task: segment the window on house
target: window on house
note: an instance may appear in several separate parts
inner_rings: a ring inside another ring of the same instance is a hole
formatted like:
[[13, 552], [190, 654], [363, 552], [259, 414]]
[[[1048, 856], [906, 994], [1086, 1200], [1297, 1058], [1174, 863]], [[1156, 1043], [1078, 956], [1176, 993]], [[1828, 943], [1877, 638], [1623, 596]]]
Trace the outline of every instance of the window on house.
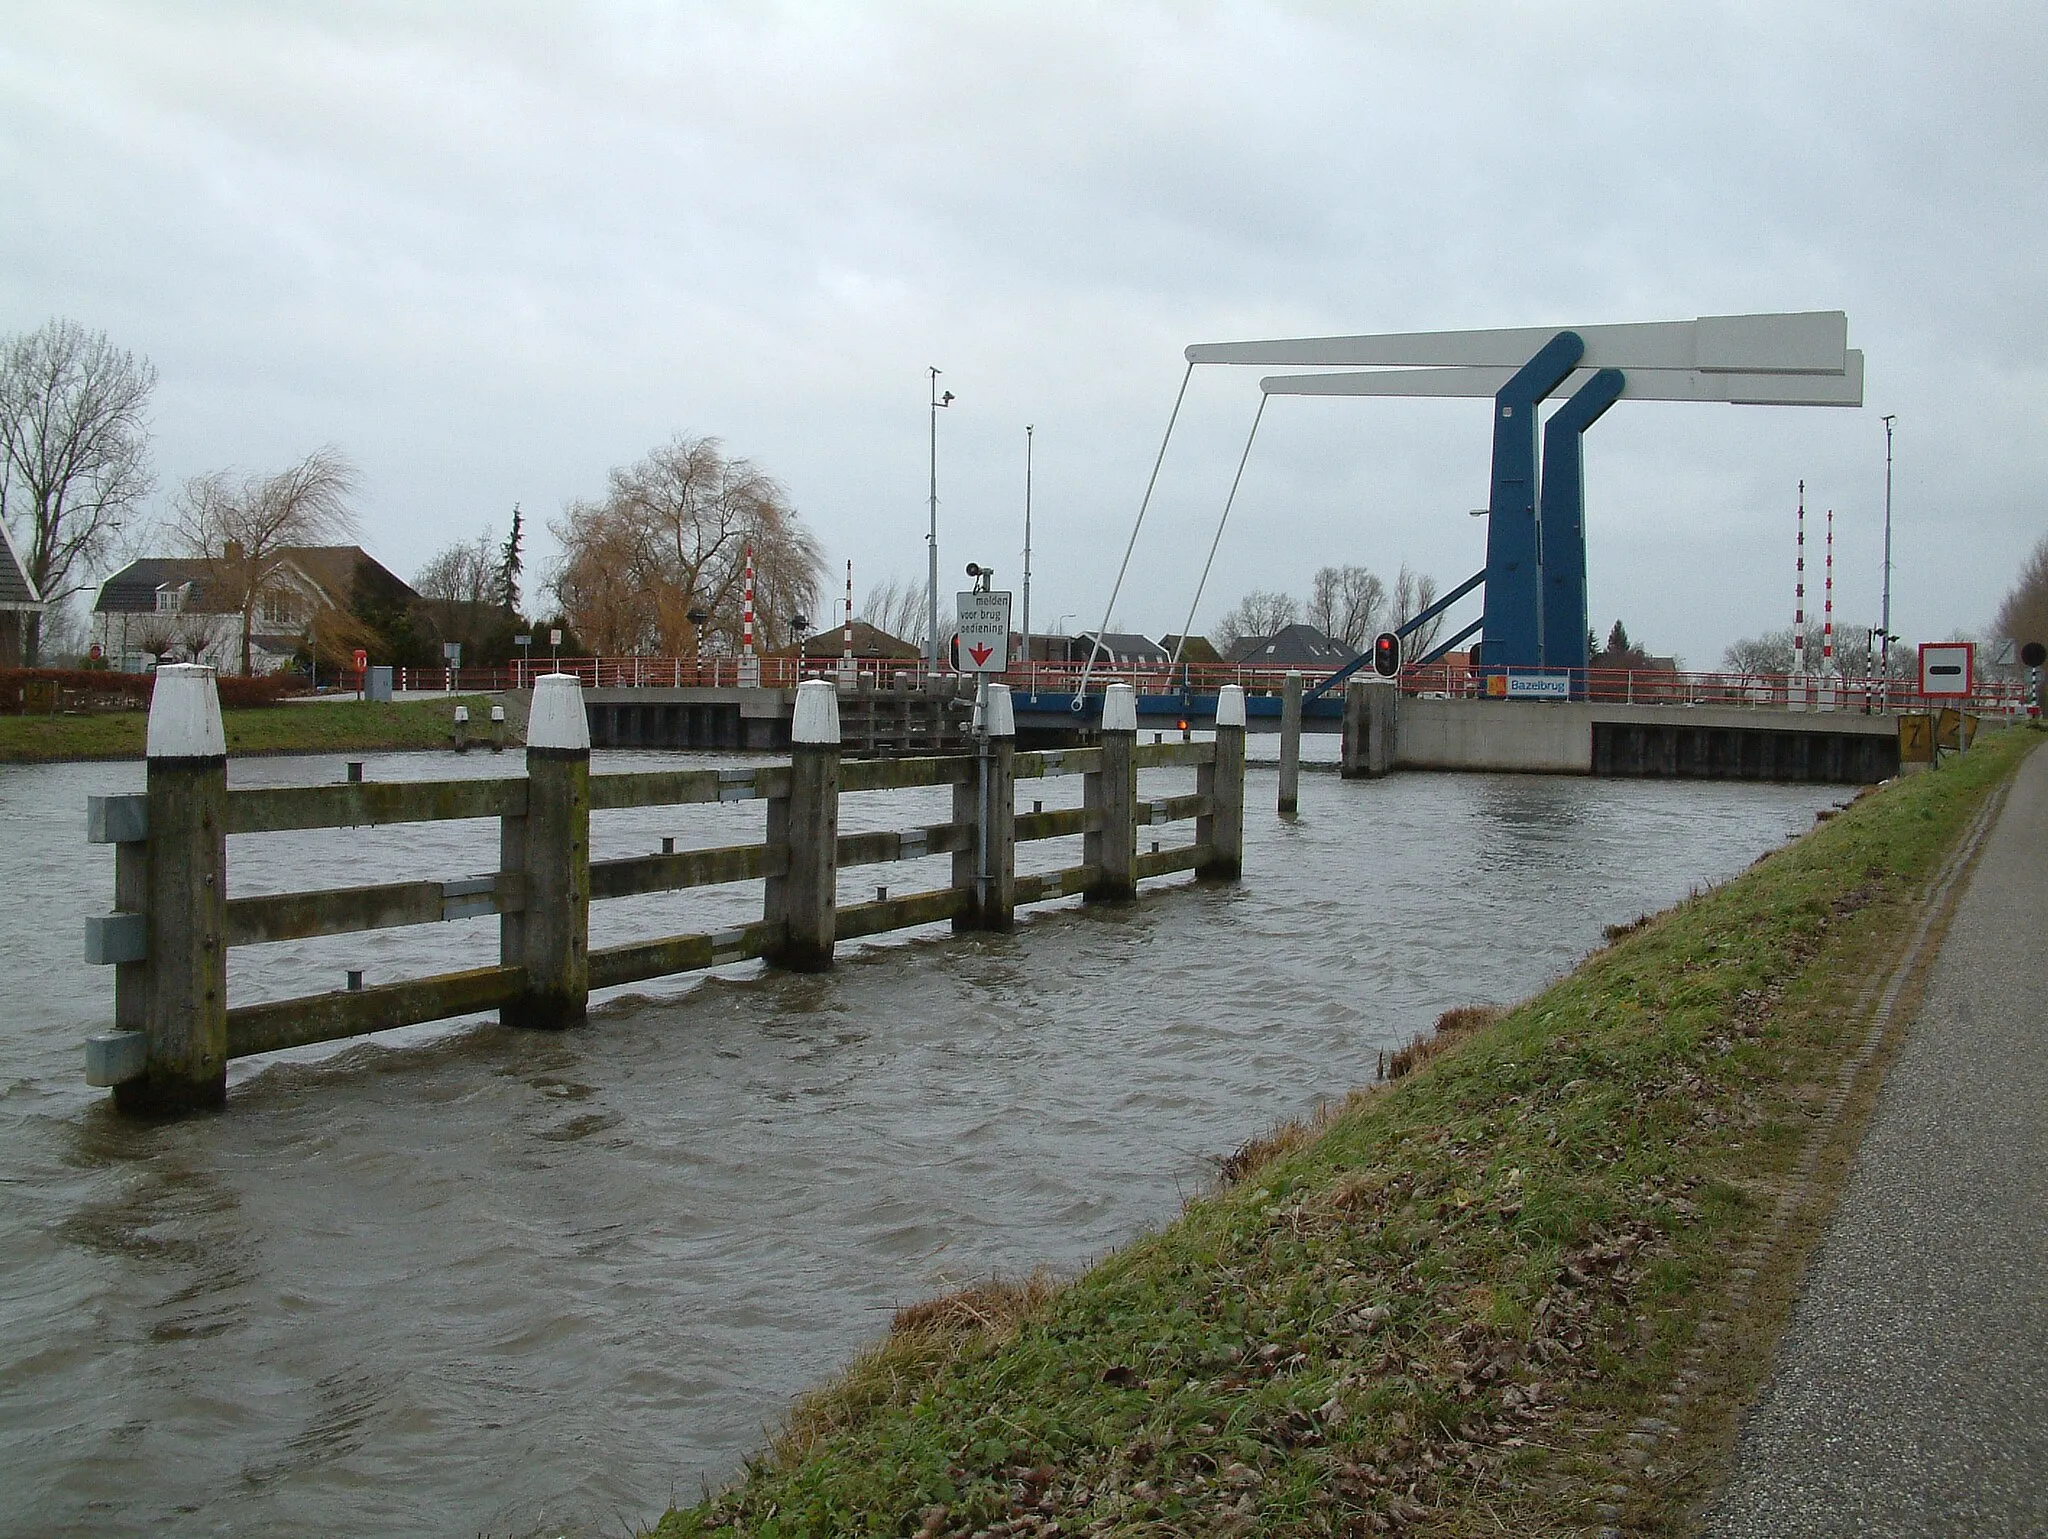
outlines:
[[155, 607], [158, 613], [178, 613], [182, 610], [183, 588], [167, 585], [158, 586], [155, 595]]
[[295, 619], [294, 607], [291, 596], [287, 593], [272, 592], [264, 595], [261, 601], [260, 612], [264, 623], [274, 625], [290, 625]]

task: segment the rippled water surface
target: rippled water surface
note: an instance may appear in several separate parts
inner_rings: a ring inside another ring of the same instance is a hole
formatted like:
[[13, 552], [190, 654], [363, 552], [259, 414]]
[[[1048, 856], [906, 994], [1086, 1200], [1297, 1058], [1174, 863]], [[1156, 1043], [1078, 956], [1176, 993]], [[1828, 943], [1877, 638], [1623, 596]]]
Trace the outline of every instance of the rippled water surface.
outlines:
[[[618, 1534], [727, 1475], [796, 1391], [828, 1373], [902, 1305], [957, 1280], [1047, 1264], [1070, 1271], [1169, 1216], [1237, 1142], [1371, 1076], [1377, 1055], [1453, 1005], [1525, 996], [1599, 943], [1601, 929], [1736, 872], [1842, 795], [1835, 789], [1412, 774], [1371, 783], [1305, 774], [1298, 822], [1275, 820], [1273, 770], [1251, 769], [1245, 881], [1229, 888], [1168, 879], [1134, 907], [1035, 909], [1012, 937], [953, 937], [936, 928], [842, 952], [833, 974], [798, 978], [741, 966], [608, 999], [583, 1030], [551, 1037], [471, 1022], [234, 1065], [228, 1113], [160, 1127], [123, 1123], [81, 1079], [81, 1041], [111, 1020], [111, 974], [80, 962], [82, 917], [111, 906], [112, 852], [83, 843], [84, 796], [141, 787], [139, 764], [0, 768], [0, 1532], [17, 1533]], [[496, 865], [493, 823], [232, 839], [232, 892], [482, 873]], [[230, 996], [243, 1000], [333, 988], [351, 966], [375, 981], [494, 959], [494, 920], [237, 951]], [[597, 815], [598, 856], [757, 839], [759, 804]], [[598, 907], [595, 944], [755, 917], [759, 886]], [[946, 821], [944, 792], [849, 798], [847, 830]], [[371, 779], [518, 772], [518, 759], [417, 754], [369, 761]], [[846, 874], [844, 898], [944, 884], [944, 858]], [[266, 759], [234, 765], [236, 784], [338, 780], [339, 759]], [[1021, 784], [1020, 799], [1071, 806], [1078, 781]], [[679, 763], [678, 756], [599, 754], [598, 771]], [[1031, 849], [1026, 868], [1075, 862], [1078, 840]], [[1147, 772], [1145, 795], [1191, 789], [1188, 772]]]

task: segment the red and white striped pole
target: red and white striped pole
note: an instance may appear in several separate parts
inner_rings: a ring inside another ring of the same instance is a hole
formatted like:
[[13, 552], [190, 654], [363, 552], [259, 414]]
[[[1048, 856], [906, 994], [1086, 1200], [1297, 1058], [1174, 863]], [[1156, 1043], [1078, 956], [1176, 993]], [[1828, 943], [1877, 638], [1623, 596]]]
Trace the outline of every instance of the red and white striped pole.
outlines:
[[1823, 647], [1822, 654], [1822, 674], [1832, 677], [1834, 656], [1832, 634], [1832, 562], [1833, 540], [1833, 510], [1827, 512], [1825, 558]]
[[759, 687], [759, 661], [754, 652], [755, 627], [755, 570], [751, 542], [745, 548], [742, 630], [742, 653], [739, 665], [741, 687]]
[[1795, 596], [1795, 615], [1792, 646], [1793, 654], [1791, 671], [1797, 677], [1805, 674], [1804, 589], [1804, 512], [1802, 479], [1799, 483], [1799, 493], [1797, 519], [1797, 546]]

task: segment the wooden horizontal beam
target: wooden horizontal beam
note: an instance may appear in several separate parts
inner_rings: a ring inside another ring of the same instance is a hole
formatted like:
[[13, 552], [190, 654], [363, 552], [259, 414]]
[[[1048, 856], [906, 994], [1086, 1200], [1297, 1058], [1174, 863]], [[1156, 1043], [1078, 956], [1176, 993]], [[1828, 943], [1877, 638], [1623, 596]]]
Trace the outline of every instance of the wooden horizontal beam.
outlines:
[[967, 912], [972, 905], [972, 894], [962, 889], [947, 888], [838, 908], [835, 917], [834, 935], [837, 940], [853, 939], [887, 931], [948, 920]]
[[1139, 744], [1134, 746], [1133, 759], [1137, 768], [1178, 767], [1197, 767], [1213, 763], [1215, 758], [1215, 746], [1213, 742], [1199, 743], [1169, 743]]
[[525, 815], [528, 789], [523, 776], [503, 779], [431, 782], [357, 782], [311, 787], [258, 787], [229, 790], [225, 831], [231, 834], [278, 832], [315, 828], [380, 826], [416, 822]]
[[489, 876], [452, 882], [419, 881], [229, 899], [226, 909], [226, 945], [233, 947], [434, 922], [521, 910], [524, 906], [525, 880], [520, 873], [496, 873]]
[[1164, 849], [1154, 852], [1141, 852], [1135, 857], [1134, 874], [1139, 879], [1159, 876], [1192, 869], [1208, 861], [1213, 855], [1212, 848], [1204, 845], [1191, 845]]
[[1016, 754], [1013, 761], [1013, 777], [1018, 780], [1045, 778], [1067, 775], [1100, 773], [1103, 750], [1097, 748], [1034, 751]]
[[1198, 792], [1179, 796], [1154, 799], [1149, 802], [1140, 801], [1141, 822], [1153, 825], [1168, 823], [1209, 815], [1213, 810], [1211, 798]]
[[525, 984], [524, 968], [487, 967], [420, 979], [230, 1008], [227, 1012], [228, 1057], [232, 1058], [331, 1041], [498, 1008], [519, 995]]
[[590, 776], [591, 811], [787, 797], [790, 772], [785, 764], [749, 768], [661, 771]]
[[592, 862], [590, 867], [591, 899], [595, 901], [655, 892], [678, 890], [781, 875], [787, 870], [788, 851], [759, 844], [748, 844]]
[[1020, 874], [1015, 879], [1015, 901], [1018, 906], [1082, 893], [1100, 879], [1100, 866], [1081, 865], [1051, 872]]
[[838, 869], [913, 859], [965, 850], [972, 847], [975, 829], [973, 823], [948, 823], [900, 832], [891, 831], [839, 836], [835, 860]]
[[933, 757], [842, 759], [840, 771], [841, 793], [897, 789], [944, 784], [964, 784], [974, 777], [976, 760], [971, 754]]
[[1016, 814], [1014, 819], [1015, 839], [1020, 843], [1093, 832], [1101, 825], [1101, 811], [1084, 808], [1071, 808], [1045, 812]]
[[621, 985], [748, 960], [761, 956], [780, 939], [781, 925], [763, 920], [728, 931], [706, 934], [686, 934], [592, 950], [589, 955], [590, 985], [593, 989]]

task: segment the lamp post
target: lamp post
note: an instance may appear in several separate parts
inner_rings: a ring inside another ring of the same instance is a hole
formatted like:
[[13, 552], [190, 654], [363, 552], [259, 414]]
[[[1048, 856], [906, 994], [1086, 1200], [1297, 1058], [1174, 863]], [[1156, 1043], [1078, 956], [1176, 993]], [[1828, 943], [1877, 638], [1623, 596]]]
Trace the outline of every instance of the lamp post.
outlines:
[[1035, 666], [1032, 660], [1030, 611], [1031, 579], [1032, 465], [1033, 425], [1026, 424], [1026, 460], [1025, 471], [1023, 572], [1022, 579], [1022, 643], [1030, 690], [1035, 694]]
[[1882, 648], [1883, 708], [1888, 710], [1890, 682], [1889, 653], [1893, 637], [1890, 616], [1892, 555], [1892, 444], [1895, 413], [1883, 416], [1886, 448], [1885, 459], [1885, 509], [1884, 562], [1881, 619], [1883, 634]]
[[951, 391], [940, 392], [937, 383], [941, 370], [929, 366], [931, 395], [930, 402], [930, 471], [928, 553], [928, 632], [926, 652], [928, 674], [936, 677], [940, 666], [938, 575], [938, 556], [936, 544], [936, 516], [938, 503], [936, 479], [936, 432], [937, 410], [950, 406], [955, 397]]

